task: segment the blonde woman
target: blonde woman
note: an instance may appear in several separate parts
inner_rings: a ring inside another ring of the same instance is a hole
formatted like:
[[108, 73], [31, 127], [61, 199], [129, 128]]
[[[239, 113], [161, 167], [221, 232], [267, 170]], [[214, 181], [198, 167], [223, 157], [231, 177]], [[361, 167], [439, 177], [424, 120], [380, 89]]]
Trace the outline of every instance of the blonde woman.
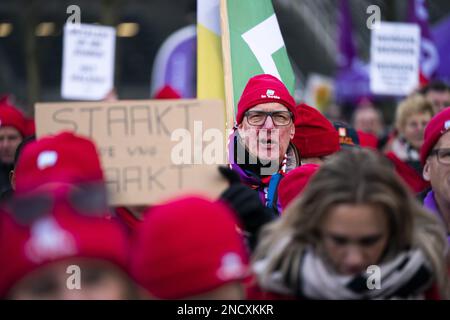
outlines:
[[322, 166], [312, 179], [300, 197], [294, 200], [280, 219], [268, 225], [262, 232], [259, 244], [254, 254], [253, 265], [259, 287], [265, 291], [314, 299], [371, 299], [448, 298], [447, 269], [445, 260], [446, 242], [443, 230], [436, 218], [423, 209], [396, 176], [384, 158], [368, 150], [362, 149], [339, 153]]
[[433, 109], [431, 103], [426, 100], [422, 95], [417, 94], [413, 94], [400, 103], [396, 111], [395, 124], [397, 135], [392, 141], [391, 150], [385, 154], [395, 167], [395, 169], [409, 187], [416, 193], [420, 193], [429, 188], [429, 183], [423, 179], [422, 174], [423, 168], [421, 165], [419, 157], [419, 151], [424, 141], [424, 129], [433, 116]]

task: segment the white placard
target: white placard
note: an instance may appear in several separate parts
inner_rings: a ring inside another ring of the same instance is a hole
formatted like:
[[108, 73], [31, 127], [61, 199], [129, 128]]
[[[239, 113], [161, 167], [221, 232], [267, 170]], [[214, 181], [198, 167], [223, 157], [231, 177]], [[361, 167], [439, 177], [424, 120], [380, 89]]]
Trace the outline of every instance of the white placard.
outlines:
[[64, 26], [62, 81], [61, 95], [64, 99], [81, 100], [101, 100], [108, 94], [113, 87], [114, 71], [115, 39], [115, 28], [106, 26], [101, 26], [85, 24], [77, 24], [69, 23]]
[[411, 93], [419, 85], [419, 68], [420, 46], [420, 28], [415, 24], [380, 22], [378, 27], [372, 30], [371, 39], [370, 87], [373, 94], [394, 95], [404, 96]]

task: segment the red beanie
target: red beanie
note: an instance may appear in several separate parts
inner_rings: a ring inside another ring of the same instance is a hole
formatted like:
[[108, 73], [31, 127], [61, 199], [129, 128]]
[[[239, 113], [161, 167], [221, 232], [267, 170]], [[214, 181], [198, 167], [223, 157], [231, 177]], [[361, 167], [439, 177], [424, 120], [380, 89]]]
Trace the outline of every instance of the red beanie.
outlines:
[[0, 102], [0, 127], [6, 127], [8, 126], [16, 128], [20, 133], [22, 137], [26, 137], [28, 132], [27, 129], [27, 121], [25, 117], [20, 110], [4, 101]]
[[280, 203], [284, 210], [291, 202], [294, 199], [302, 192], [308, 183], [310, 179], [319, 168], [319, 165], [313, 164], [306, 164], [296, 168], [288, 173], [280, 182], [278, 191]]
[[181, 97], [181, 95], [174, 89], [169, 85], [166, 85], [160, 89], [154, 96], [154, 99], [180, 99]]
[[76, 183], [103, 181], [104, 179], [98, 154], [94, 144], [91, 140], [76, 135], [70, 132], [65, 132], [52, 136], [48, 136], [27, 144], [24, 148], [17, 164], [15, 172], [16, 176], [16, 192], [25, 192], [30, 191], [44, 184], [53, 182]]
[[126, 232], [118, 222], [100, 217], [89, 217], [74, 213], [68, 206], [61, 202], [57, 202], [52, 213], [35, 220], [31, 225], [21, 225], [9, 213], [0, 212], [0, 298], [5, 297], [14, 285], [25, 276], [38, 269], [50, 263], [75, 258], [84, 258], [109, 261], [126, 271], [126, 267], [128, 256], [129, 245]]
[[359, 141], [361, 147], [369, 148], [375, 150], [377, 150], [378, 144], [378, 138], [373, 134], [357, 130], [357, 133]]
[[232, 212], [222, 203], [209, 201], [198, 197], [185, 197], [150, 209], [145, 215], [145, 220], [139, 227], [131, 259], [131, 272], [139, 284], [148, 290], [153, 296], [163, 299], [180, 299], [208, 292], [228, 282], [243, 280], [246, 276], [248, 259], [243, 241], [236, 228], [237, 222]]
[[236, 117], [236, 123], [239, 124], [243, 121], [244, 115], [246, 111], [259, 104], [271, 102], [276, 102], [282, 104], [292, 112], [294, 118], [296, 117], [295, 102], [285, 85], [277, 78], [269, 74], [261, 74], [250, 78], [244, 90], [238, 103], [238, 109]]
[[297, 114], [298, 116], [295, 122], [296, 131], [292, 141], [296, 147], [300, 154], [301, 158], [321, 157], [332, 154], [340, 150], [339, 136], [332, 123], [321, 114], [317, 109], [305, 104], [300, 104], [297, 108]]
[[450, 106], [444, 109], [433, 117], [428, 124], [425, 129], [424, 134], [424, 142], [421, 148], [420, 153], [420, 157], [422, 165], [425, 165], [426, 160], [435, 145], [438, 141], [442, 135], [450, 130]]

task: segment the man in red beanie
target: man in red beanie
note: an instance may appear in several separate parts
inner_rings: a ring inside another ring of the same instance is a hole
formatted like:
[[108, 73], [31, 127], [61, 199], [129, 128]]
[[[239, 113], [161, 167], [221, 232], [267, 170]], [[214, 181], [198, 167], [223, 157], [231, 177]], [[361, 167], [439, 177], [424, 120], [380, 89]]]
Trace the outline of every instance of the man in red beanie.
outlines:
[[[103, 218], [108, 212], [106, 205], [94, 213], [69, 201], [69, 194], [54, 190], [49, 198], [28, 197], [15, 199], [6, 212], [0, 212], [0, 299], [59, 299], [87, 299], [132, 299], [137, 297], [136, 288], [127, 271], [128, 238], [122, 226], [116, 222]], [[48, 206], [42, 205], [48, 201]]]
[[230, 137], [229, 150], [229, 159], [232, 169], [238, 172], [243, 182], [259, 192], [261, 200], [267, 207], [271, 208], [278, 213], [280, 208], [277, 198], [277, 188], [283, 174], [299, 165], [298, 155], [291, 142], [295, 132], [294, 122], [297, 116], [295, 101], [283, 83], [274, 76], [267, 74], [262, 74], [253, 77], [249, 80], [238, 103], [238, 108], [236, 116], [236, 125], [233, 133]]
[[247, 278], [248, 266], [248, 255], [241, 236], [237, 230], [238, 223], [230, 209], [221, 202], [214, 202], [195, 196], [186, 196], [151, 208], [145, 215], [144, 222], [138, 227], [131, 257], [131, 273], [140, 285], [147, 290], [151, 298], [160, 299], [208, 299], [233, 300], [245, 298], [244, 293], [243, 281]]
[[27, 128], [28, 124], [26, 119], [22, 113], [16, 108], [5, 101], [1, 101], [0, 104], [0, 194], [10, 189], [11, 187], [9, 179], [10, 172], [13, 168], [14, 158], [17, 147], [27, 135]]
[[298, 117], [296, 118], [295, 125], [295, 135], [293, 139], [293, 143], [299, 152], [302, 164], [314, 164], [321, 165], [326, 159], [334, 153], [340, 150], [339, 136], [332, 123], [316, 109], [306, 104], [300, 104], [297, 108]]
[[[430, 182], [431, 188], [424, 199], [424, 206], [436, 215], [442, 222], [449, 235], [450, 233], [450, 108], [447, 107], [432, 118], [425, 129], [424, 136], [424, 142], [420, 151], [420, 159], [423, 166], [423, 176], [425, 180]], [[447, 239], [450, 245], [450, 234]]]

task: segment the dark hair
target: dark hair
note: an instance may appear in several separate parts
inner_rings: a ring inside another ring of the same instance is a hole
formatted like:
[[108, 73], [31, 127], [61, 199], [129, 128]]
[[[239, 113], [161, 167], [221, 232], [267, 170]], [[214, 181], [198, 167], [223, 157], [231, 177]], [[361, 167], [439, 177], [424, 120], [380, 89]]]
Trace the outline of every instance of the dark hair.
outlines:
[[34, 134], [23, 139], [16, 149], [14, 157], [14, 169], [16, 166], [21, 152], [26, 145], [36, 140], [36, 136]]
[[446, 91], [450, 91], [450, 86], [446, 83], [442, 81], [432, 81], [421, 89], [420, 92], [420, 93], [424, 95], [428, 93], [430, 91], [437, 91], [441, 92]]

